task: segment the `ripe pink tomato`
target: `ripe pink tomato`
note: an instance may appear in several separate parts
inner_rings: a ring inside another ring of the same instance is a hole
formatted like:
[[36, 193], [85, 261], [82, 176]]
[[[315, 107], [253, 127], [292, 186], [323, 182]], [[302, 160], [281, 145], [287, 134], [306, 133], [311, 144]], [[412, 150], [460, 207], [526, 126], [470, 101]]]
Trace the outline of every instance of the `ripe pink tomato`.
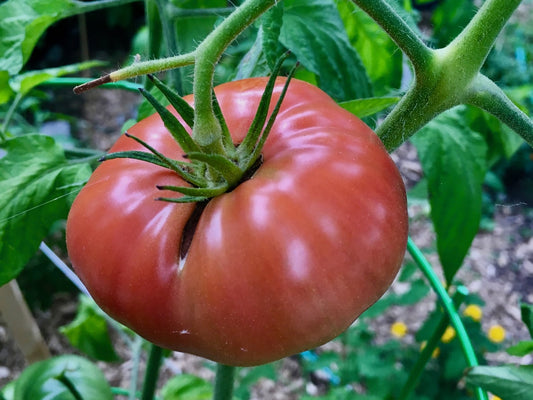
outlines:
[[[202, 213], [185, 260], [180, 259], [179, 246], [184, 227], [195, 208], [194, 204], [178, 204], [153, 200], [161, 196], [176, 197], [176, 193], [157, 190], [156, 185], [187, 185], [177, 174], [155, 165], [133, 159], [112, 159], [100, 165], [75, 200], [68, 219], [67, 238], [68, 251], [75, 270], [99, 305], [112, 316], [150, 341], [165, 348], [191, 353], [228, 365], [257, 365], [279, 359], [320, 345], [336, 337], [384, 293], [397, 273], [405, 252], [408, 228], [405, 189], [398, 171], [375, 133], [357, 118], [340, 107], [320, 89], [301, 81], [293, 80], [263, 151], [263, 163], [253, 175], [233, 190], [210, 200]], [[262, 77], [222, 84], [214, 89], [235, 144], [241, 142], [253, 119], [267, 80]], [[136, 124], [129, 131], [169, 157], [183, 160], [183, 152], [169, 134], [158, 115], [154, 114]], [[145, 150], [136, 142], [122, 135], [110, 151]], [[285, 81], [278, 77], [272, 103], [276, 102]]]

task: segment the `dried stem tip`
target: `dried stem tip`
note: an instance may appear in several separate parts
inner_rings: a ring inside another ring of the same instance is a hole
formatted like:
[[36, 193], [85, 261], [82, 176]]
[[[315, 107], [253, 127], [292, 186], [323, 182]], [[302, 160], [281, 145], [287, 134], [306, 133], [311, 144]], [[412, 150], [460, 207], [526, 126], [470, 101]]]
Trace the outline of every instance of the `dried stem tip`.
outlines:
[[83, 92], [101, 85], [103, 84], [112, 82], [110, 73], [94, 80], [92, 80], [81, 85], [74, 87], [75, 88], [73, 90], [75, 94], [80, 94]]

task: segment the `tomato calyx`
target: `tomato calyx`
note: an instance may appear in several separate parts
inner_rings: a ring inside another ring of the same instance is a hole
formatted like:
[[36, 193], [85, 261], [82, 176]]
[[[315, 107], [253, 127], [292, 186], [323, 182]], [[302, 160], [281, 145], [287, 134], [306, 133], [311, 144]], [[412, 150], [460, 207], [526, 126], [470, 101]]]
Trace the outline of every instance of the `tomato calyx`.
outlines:
[[[278, 100], [270, 116], [268, 114], [276, 80], [282, 65], [288, 54], [285, 54], [277, 63], [272, 72], [258, 106], [256, 114], [247, 134], [241, 143], [234, 144], [223, 116], [214, 91], [212, 97], [215, 114], [222, 128], [222, 134], [218, 153], [203, 147], [189, 134], [184, 126], [172, 112], [147, 91], [141, 88], [141, 93], [158, 113], [168, 131], [184, 152], [183, 156], [187, 161], [176, 160], [168, 157], [141, 139], [126, 132], [126, 136], [138, 143], [148, 151], [126, 151], [107, 154], [101, 161], [119, 158], [129, 158], [151, 163], [170, 170], [177, 174], [191, 186], [155, 185], [160, 190], [172, 191], [184, 195], [180, 197], [158, 197], [156, 200], [180, 203], [193, 202], [201, 203], [232, 190], [245, 180], [250, 179], [262, 162], [261, 152], [277, 116], [291, 79], [298, 64], [291, 71], [285, 83]], [[177, 92], [152, 75], [148, 76], [191, 130], [194, 126], [195, 110]]]

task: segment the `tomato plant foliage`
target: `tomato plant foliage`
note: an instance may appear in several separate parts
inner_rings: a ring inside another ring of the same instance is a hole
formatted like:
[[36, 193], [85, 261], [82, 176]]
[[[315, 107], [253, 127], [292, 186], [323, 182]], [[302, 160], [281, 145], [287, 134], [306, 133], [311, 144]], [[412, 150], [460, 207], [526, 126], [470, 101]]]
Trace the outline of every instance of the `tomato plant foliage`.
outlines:
[[7, 282], [16, 276], [25, 265], [36, 250], [42, 238], [46, 236], [53, 222], [66, 218], [70, 205], [78, 190], [86, 181], [91, 172], [88, 164], [69, 164], [61, 147], [50, 137], [39, 135], [28, 135], [10, 139], [3, 143], [0, 149], [3, 153], [0, 159], [0, 188], [2, 195], [0, 202], [0, 256], [3, 264], [0, 273], [0, 284]]
[[[210, 200], [200, 217], [186, 257], [181, 260], [179, 244], [195, 206], [154, 201], [160, 194], [154, 185], [181, 185], [178, 176], [159, 167], [136, 160], [109, 160], [100, 165], [73, 204], [67, 224], [67, 246], [75, 269], [103, 309], [148, 339], [162, 346], [193, 353], [230, 365], [251, 365], [264, 363], [317, 346], [335, 337], [353, 322], [355, 318], [381, 296], [393, 279], [404, 256], [407, 231], [406, 201], [403, 183], [395, 166], [375, 134], [358, 119], [340, 107], [328, 96], [314, 86], [293, 79], [263, 151], [263, 163], [250, 179], [242, 183], [232, 191]], [[215, 92], [235, 143], [241, 142], [253, 120], [267, 79], [254, 78], [217, 86]], [[175, 143], [157, 114], [140, 121], [128, 131], [168, 156], [181, 157], [183, 152]], [[110, 151], [136, 150], [140, 145], [123, 136]], [[274, 96], [278, 96], [283, 84], [283, 80], [277, 82]]]

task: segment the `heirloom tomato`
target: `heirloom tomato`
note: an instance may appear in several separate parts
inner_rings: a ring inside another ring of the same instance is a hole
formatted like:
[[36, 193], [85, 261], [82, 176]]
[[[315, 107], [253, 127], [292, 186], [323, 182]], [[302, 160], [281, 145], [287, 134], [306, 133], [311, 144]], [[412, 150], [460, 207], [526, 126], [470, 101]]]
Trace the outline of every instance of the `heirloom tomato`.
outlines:
[[[404, 255], [407, 237], [406, 195], [401, 176], [375, 133], [360, 120], [340, 107], [326, 94], [316, 87], [302, 81], [292, 80], [262, 152], [262, 163], [253, 175], [232, 190], [210, 200], [200, 215], [187, 253], [182, 257], [179, 250], [183, 231], [197, 205], [189, 203], [181, 204], [154, 200], [162, 195], [156, 185], [188, 185], [175, 173], [156, 165], [133, 159], [113, 159], [100, 164], [73, 203], [67, 223], [67, 245], [73, 267], [96, 301], [106, 312], [151, 342], [166, 348], [195, 354], [228, 365], [258, 365], [316, 347], [336, 337], [384, 293], [396, 275]], [[214, 89], [234, 143], [240, 143], [251, 124], [267, 82], [267, 78], [253, 78], [222, 84]], [[128, 132], [146, 142], [170, 158], [186, 161], [182, 151], [166, 129], [159, 115], [154, 114], [133, 126]], [[137, 142], [123, 135], [111, 148], [111, 152], [145, 149]], [[272, 103], [278, 99], [285, 80], [277, 78]]]

